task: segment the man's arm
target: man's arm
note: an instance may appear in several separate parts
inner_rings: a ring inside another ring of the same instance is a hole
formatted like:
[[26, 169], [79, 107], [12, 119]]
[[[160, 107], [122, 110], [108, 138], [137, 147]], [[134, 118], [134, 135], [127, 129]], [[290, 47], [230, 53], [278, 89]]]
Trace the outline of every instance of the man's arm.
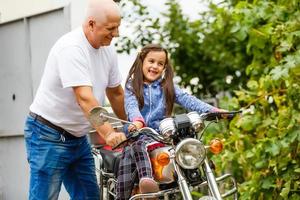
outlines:
[[[88, 118], [91, 110], [96, 107], [100, 106], [98, 102], [94, 96], [92, 91], [92, 87], [88, 86], [80, 86], [76, 87], [72, 87], [75, 94], [77, 102], [83, 111], [86, 117]], [[122, 133], [115, 132], [111, 125], [107, 122], [105, 122], [104, 125], [97, 125], [93, 124], [93, 125], [95, 129], [104, 139], [108, 145], [113, 146], [114, 146], [126, 139], [125, 135]]]
[[118, 86], [113, 88], [107, 88], [106, 90], [106, 94], [113, 110], [114, 112], [120, 119], [127, 120], [127, 117], [125, 113], [124, 104], [124, 91], [121, 85]]

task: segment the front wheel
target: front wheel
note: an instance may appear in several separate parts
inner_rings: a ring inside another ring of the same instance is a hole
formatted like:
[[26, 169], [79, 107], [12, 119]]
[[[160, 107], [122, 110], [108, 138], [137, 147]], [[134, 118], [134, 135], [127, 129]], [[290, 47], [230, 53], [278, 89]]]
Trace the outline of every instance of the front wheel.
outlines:
[[199, 199], [200, 200], [217, 200], [217, 199], [211, 196], [204, 196]]
[[116, 193], [116, 185], [114, 184], [108, 184], [106, 190], [107, 188], [107, 194], [106, 192], [107, 196], [106, 199], [109, 200], [113, 200], [117, 197], [115, 197]]
[[182, 200], [182, 198], [181, 194], [177, 193], [173, 194], [169, 194], [168, 197], [163, 197], [165, 196], [159, 197], [159, 200]]

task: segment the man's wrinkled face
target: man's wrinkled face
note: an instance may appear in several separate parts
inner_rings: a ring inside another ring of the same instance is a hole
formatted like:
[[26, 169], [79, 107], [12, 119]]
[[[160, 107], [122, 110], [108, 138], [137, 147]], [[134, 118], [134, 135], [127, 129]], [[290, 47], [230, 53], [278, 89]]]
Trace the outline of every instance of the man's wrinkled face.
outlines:
[[111, 16], [109, 17], [108, 17], [105, 23], [98, 22], [94, 21], [94, 26], [92, 34], [93, 38], [93, 42], [92, 46], [95, 48], [99, 48], [101, 46], [109, 46], [113, 38], [118, 36], [119, 34], [118, 27], [119, 29], [120, 23], [120, 17], [118, 16]]

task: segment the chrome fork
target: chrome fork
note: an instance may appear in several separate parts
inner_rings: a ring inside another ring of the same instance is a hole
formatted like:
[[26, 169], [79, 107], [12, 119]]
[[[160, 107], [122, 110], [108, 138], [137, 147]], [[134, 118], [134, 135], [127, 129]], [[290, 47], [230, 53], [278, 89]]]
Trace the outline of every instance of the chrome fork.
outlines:
[[175, 160], [175, 150], [172, 148], [170, 151], [170, 158], [173, 165], [176, 173], [177, 175], [178, 180], [177, 180], [182, 196], [184, 200], [192, 200], [192, 197], [186, 180], [177, 164]]
[[218, 187], [215, 176], [213, 172], [213, 171], [209, 165], [209, 164], [207, 157], [204, 161], [203, 166], [203, 168], [207, 178], [207, 182], [209, 187], [210, 192], [211, 192], [213, 197], [214, 197], [218, 200], [222, 200], [222, 198], [219, 190]]

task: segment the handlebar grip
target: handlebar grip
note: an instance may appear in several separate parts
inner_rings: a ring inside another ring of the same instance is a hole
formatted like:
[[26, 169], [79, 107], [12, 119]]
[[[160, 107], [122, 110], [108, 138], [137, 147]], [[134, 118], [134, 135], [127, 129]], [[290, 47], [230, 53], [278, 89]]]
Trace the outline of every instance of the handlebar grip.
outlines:
[[[201, 114], [201, 117], [205, 120], [210, 121], [215, 120], [219, 118], [224, 118], [231, 119], [237, 114], [242, 112], [240, 109], [239, 111], [235, 111], [219, 112], [212, 112]], [[225, 114], [225, 118], [224, 116]]]

